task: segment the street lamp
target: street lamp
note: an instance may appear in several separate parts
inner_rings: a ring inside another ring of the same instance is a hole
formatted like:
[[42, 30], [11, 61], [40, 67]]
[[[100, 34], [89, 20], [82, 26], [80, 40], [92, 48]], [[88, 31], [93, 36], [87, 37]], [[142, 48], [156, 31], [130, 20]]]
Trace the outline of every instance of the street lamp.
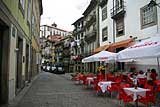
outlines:
[[151, 0], [149, 4], [148, 3], [148, 7], [158, 6], [160, 9], [160, 3], [156, 3], [156, 1], [152, 0]]

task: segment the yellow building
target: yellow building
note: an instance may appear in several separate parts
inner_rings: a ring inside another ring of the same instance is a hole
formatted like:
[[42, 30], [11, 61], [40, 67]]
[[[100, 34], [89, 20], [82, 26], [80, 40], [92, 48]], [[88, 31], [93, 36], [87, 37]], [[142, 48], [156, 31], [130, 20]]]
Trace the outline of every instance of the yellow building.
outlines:
[[[21, 91], [31, 79], [31, 75], [32, 73], [30, 67], [31, 69], [31, 56], [33, 55], [31, 50], [34, 45], [31, 44], [38, 44], [39, 29], [40, 17], [41, 13], [42, 15], [42, 0], [0, 0], [0, 105], [8, 103], [14, 99]], [[34, 19], [36, 20], [32, 20], [32, 17], [34, 13]], [[33, 32], [35, 36], [33, 38]], [[36, 7], [36, 11], [35, 13], [35, 9]]]

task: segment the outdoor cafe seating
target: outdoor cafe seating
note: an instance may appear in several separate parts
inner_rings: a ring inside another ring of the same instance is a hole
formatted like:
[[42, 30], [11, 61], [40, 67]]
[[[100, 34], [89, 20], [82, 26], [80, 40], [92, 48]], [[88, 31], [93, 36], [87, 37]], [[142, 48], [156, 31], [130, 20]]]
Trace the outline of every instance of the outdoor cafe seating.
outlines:
[[112, 92], [114, 91], [118, 92], [118, 96], [117, 100], [118, 100], [124, 104], [125, 105], [128, 103], [132, 102], [136, 104], [134, 105], [138, 107], [138, 103], [144, 104], [146, 106], [150, 104], [153, 105], [155, 105], [157, 101], [156, 94], [156, 93], [160, 93], [160, 80], [155, 80], [153, 85], [147, 82], [146, 78], [138, 78], [137, 80], [137, 84], [136, 88], [135, 85], [131, 79], [129, 79], [130, 77], [128, 76], [126, 80], [124, 80], [123, 75], [109, 74], [105, 74], [106, 76], [105, 78], [104, 74], [97, 74], [96, 77], [92, 74], [84, 74], [82, 75], [78, 75], [78, 80], [82, 80], [84, 86], [94, 85], [94, 87], [93, 89], [97, 92], [102, 92], [102, 94], [106, 94], [104, 93], [107, 92], [111, 94], [111, 99], [112, 97]]

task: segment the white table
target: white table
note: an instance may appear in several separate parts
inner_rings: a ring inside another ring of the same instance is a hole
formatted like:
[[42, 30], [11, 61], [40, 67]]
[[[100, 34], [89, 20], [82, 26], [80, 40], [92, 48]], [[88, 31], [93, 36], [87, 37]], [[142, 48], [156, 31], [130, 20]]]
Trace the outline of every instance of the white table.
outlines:
[[146, 97], [146, 91], [149, 91], [151, 89], [146, 89], [138, 87], [137, 88], [136, 90], [135, 87], [131, 87], [133, 88], [124, 88], [124, 91], [129, 95], [133, 94], [133, 101], [135, 101], [136, 105], [136, 107], [138, 107], [138, 104], [137, 99], [138, 95], [143, 96], [141, 97]]
[[111, 84], [115, 82], [112, 81], [102, 81], [98, 83], [98, 87], [99, 85], [103, 93], [106, 91], [107, 91], [107, 87], [111, 87]]
[[93, 77], [87, 77], [86, 79], [88, 83], [89, 86], [91, 83], [92, 81], [93, 83], [94, 79]]

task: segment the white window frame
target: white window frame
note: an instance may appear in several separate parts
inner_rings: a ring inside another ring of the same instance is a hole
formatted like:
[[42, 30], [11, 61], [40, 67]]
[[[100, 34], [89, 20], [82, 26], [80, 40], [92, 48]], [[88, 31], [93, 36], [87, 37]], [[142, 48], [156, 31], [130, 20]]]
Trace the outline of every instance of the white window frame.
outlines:
[[148, 7], [147, 5], [145, 6], [141, 8], [140, 8], [141, 22], [141, 29], [142, 29], [153, 26], [157, 24], [157, 7], [156, 6]]
[[108, 27], [107, 26], [103, 28], [102, 31], [102, 41], [104, 41], [108, 40]]
[[21, 6], [24, 11], [25, 8], [25, 0], [19, 0]]
[[102, 11], [102, 21], [106, 19], [107, 19], [107, 6], [103, 8]]
[[27, 19], [29, 23], [31, 20], [31, 8], [32, 8], [31, 4], [31, 0], [28, 0], [28, 4], [27, 15]]

